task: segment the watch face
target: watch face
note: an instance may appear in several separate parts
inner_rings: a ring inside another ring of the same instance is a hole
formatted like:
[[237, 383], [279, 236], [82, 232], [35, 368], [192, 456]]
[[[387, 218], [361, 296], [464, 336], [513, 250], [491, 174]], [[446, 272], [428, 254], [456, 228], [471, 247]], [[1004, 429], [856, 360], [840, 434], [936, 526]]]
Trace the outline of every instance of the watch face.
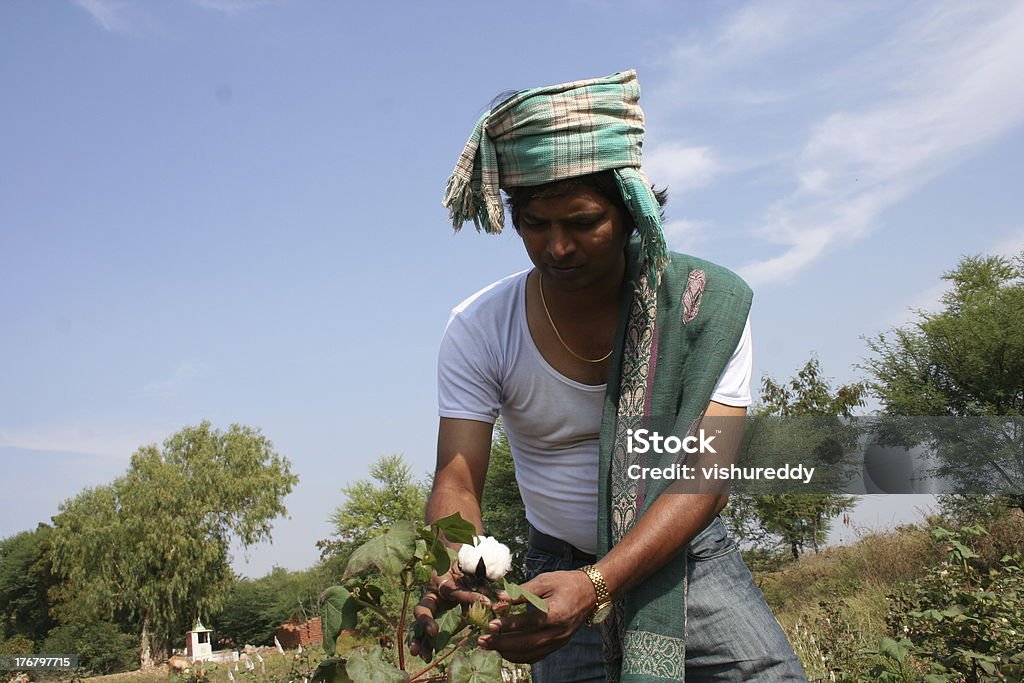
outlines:
[[590, 620], [591, 624], [600, 624], [608, 617], [611, 612], [612, 606], [612, 602], [605, 602], [598, 606]]

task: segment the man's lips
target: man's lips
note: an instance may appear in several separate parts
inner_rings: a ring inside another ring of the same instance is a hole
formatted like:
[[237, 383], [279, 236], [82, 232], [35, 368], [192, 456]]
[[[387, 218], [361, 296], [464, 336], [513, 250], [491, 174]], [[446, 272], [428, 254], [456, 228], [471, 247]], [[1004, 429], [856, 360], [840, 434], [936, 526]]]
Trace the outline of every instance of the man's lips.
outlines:
[[577, 272], [581, 270], [583, 266], [577, 265], [565, 265], [545, 264], [546, 270], [553, 275], [557, 276], [564, 275], [569, 275]]

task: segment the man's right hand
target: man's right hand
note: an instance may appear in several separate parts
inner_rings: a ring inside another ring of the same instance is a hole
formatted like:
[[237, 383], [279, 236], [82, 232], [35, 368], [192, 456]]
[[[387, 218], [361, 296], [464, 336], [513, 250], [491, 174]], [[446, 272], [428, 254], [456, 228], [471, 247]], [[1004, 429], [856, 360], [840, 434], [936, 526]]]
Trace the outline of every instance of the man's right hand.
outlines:
[[410, 652], [415, 656], [419, 656], [426, 662], [430, 662], [434, 655], [434, 639], [438, 634], [439, 628], [435, 620], [441, 613], [461, 605], [464, 611], [475, 602], [484, 602], [490, 604], [489, 598], [481, 593], [475, 591], [467, 585], [465, 578], [455, 570], [440, 576], [433, 574], [424, 595], [412, 611], [415, 617], [412, 629], [413, 636], [410, 641]]

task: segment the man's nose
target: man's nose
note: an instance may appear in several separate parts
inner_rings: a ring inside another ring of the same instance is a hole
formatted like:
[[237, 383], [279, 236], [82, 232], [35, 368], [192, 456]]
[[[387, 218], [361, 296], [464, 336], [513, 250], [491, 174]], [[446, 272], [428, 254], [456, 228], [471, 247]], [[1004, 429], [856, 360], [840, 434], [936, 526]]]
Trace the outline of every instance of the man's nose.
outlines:
[[562, 227], [556, 225], [551, 228], [550, 237], [548, 247], [549, 252], [555, 261], [560, 261], [569, 256], [575, 252], [575, 242], [570, 232]]

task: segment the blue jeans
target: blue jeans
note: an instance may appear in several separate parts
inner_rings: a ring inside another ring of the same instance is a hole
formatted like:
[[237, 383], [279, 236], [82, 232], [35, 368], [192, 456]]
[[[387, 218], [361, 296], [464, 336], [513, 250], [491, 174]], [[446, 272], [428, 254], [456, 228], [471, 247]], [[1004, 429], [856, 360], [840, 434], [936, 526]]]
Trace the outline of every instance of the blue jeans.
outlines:
[[[688, 548], [687, 575], [686, 678], [688, 682], [721, 681], [758, 681], [768, 683], [807, 680], [793, 649], [753, 580], [723, 522], [717, 518], [695, 537]], [[533, 683], [606, 683], [601, 646], [602, 640], [600, 626], [583, 626], [566, 645], [532, 666]], [[528, 580], [543, 572], [577, 569], [587, 563], [573, 560], [569, 551], [562, 557], [530, 547], [525, 559], [524, 572]]]

